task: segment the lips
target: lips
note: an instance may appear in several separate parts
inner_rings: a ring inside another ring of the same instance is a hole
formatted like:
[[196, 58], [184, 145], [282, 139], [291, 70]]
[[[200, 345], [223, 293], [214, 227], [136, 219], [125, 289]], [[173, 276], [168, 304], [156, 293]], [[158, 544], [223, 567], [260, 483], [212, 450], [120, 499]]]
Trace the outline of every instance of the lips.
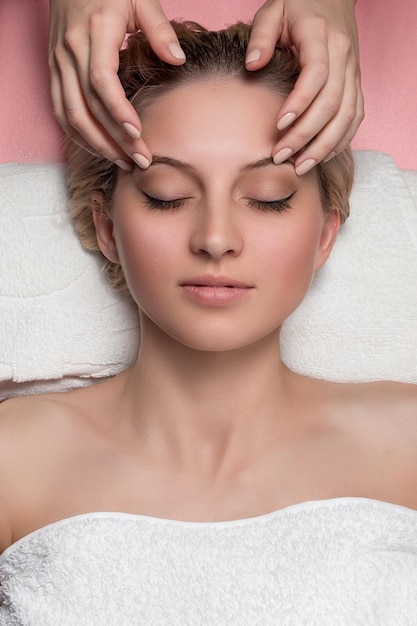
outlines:
[[236, 279], [224, 276], [219, 276], [205, 275], [203, 276], [194, 277], [185, 281], [181, 283], [181, 286], [193, 286], [219, 288], [242, 289], [251, 289], [252, 286]]
[[233, 278], [222, 276], [204, 275], [189, 279], [181, 283], [180, 286], [185, 296], [200, 305], [211, 307], [224, 307], [237, 302], [247, 297], [251, 292], [253, 286]]

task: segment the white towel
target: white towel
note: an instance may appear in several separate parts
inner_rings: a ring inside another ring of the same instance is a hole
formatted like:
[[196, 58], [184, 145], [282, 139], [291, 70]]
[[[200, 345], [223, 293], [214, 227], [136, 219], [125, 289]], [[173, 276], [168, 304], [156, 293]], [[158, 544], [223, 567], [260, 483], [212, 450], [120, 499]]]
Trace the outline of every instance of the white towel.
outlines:
[[[121, 370], [135, 357], [138, 320], [136, 311], [131, 302], [114, 293], [108, 285], [97, 257], [83, 250], [67, 216], [64, 169], [62, 165], [37, 165], [7, 164], [0, 166], [0, 248], [1, 252], [0, 281], [0, 380], [4, 383], [79, 377], [104, 377]], [[3, 384], [3, 396], [8, 387]]]
[[94, 512], [67, 518], [39, 529], [16, 542], [0, 556], [0, 574], [3, 603], [0, 607], [0, 626], [339, 626], [416, 626], [417, 609], [417, 511], [396, 505], [363, 498], [339, 498], [301, 503], [264, 515], [240, 520], [201, 523], [161, 519], [126, 513]]
[[[285, 323], [282, 334], [282, 357], [289, 366], [300, 373], [341, 382], [355, 382], [384, 379], [417, 383], [417, 172], [401, 173], [390, 157], [376, 152], [359, 152], [354, 155], [358, 167], [351, 202], [351, 215], [342, 229], [328, 263], [317, 274], [310, 290], [302, 304]], [[410, 190], [415, 194], [415, 202]]]

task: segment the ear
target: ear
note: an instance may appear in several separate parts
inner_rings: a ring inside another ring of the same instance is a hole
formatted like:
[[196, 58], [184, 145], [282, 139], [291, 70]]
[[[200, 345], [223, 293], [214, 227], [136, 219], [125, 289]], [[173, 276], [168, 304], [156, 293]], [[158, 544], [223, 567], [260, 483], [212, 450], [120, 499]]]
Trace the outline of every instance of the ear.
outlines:
[[104, 207], [103, 202], [103, 194], [99, 192], [95, 192], [92, 196], [92, 215], [96, 231], [97, 241], [101, 251], [106, 258], [115, 263], [120, 263], [113, 231], [113, 222], [108, 212]]
[[316, 270], [320, 269], [326, 262], [330, 254], [337, 237], [338, 232], [340, 228], [340, 211], [336, 208], [325, 216], [322, 230], [316, 264]]

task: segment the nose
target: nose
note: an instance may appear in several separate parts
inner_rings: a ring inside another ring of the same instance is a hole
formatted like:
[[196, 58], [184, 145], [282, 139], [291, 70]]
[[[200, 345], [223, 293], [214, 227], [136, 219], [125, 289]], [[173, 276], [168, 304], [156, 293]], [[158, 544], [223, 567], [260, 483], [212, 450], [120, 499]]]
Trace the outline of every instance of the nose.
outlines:
[[224, 208], [224, 204], [211, 209], [209, 206], [201, 207], [196, 218], [196, 223], [192, 232], [190, 240], [190, 248], [193, 253], [202, 255], [206, 255], [214, 259], [219, 259], [224, 255], [237, 256], [242, 252], [243, 246], [243, 234], [238, 222], [238, 218], [234, 214], [233, 207]]

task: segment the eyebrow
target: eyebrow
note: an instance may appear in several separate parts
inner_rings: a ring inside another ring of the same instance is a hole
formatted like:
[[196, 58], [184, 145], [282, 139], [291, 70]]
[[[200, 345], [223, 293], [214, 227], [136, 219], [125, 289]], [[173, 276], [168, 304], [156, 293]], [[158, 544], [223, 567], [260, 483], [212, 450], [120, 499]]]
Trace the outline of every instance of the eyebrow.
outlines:
[[[182, 169], [186, 169], [195, 172], [195, 168], [190, 164], [174, 158], [166, 156], [160, 155], [154, 155], [152, 161], [151, 166], [155, 164], [163, 164], [171, 166], [177, 168]], [[265, 167], [272, 165], [275, 167], [277, 167], [274, 162], [272, 156], [269, 156], [246, 164], [240, 168], [241, 172], [260, 168]], [[289, 165], [293, 167], [293, 161], [288, 160], [280, 165]]]
[[187, 169], [195, 172], [195, 168], [190, 164], [171, 157], [160, 155], [153, 155], [152, 160], [150, 167], [156, 164], [163, 164], [171, 166], [176, 168], [183, 169]]
[[[277, 168], [277, 166], [274, 162], [272, 156], [270, 156], [259, 160], [251, 162], [241, 167], [239, 171], [246, 171], [260, 168], [272, 165]], [[286, 160], [280, 165], [294, 165], [290, 160]]]

